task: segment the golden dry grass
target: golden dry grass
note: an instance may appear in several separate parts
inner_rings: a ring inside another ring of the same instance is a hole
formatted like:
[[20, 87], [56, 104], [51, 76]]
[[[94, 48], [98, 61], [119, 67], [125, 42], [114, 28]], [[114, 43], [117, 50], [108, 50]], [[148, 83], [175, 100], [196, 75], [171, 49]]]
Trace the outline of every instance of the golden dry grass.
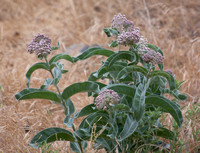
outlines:
[[[31, 65], [37, 61], [36, 57], [27, 53], [27, 45], [33, 37], [38, 32], [46, 34], [51, 37], [55, 46], [58, 39], [61, 44], [61, 48], [53, 54], [65, 52], [75, 56], [79, 53], [78, 49], [70, 51], [66, 49], [72, 44], [100, 44], [106, 47], [107, 39], [105, 35], [102, 31], [102, 27], [110, 26], [110, 22], [114, 14], [122, 13], [126, 15], [128, 19], [133, 20], [136, 26], [140, 27], [142, 34], [148, 38], [149, 42], [158, 46], [162, 49], [165, 54], [165, 65], [166, 69], [172, 69], [176, 75], [176, 79], [186, 80], [182, 88], [182, 92], [188, 93], [189, 97], [185, 102], [181, 102], [182, 106], [186, 106], [182, 112], [186, 112], [187, 108], [191, 108], [193, 103], [200, 103], [200, 38], [200, 1], [196, 0], [179, 0], [175, 1], [169, 0], [114, 0], [110, 1], [104, 0], [43, 0], [0, 0], [0, 69], [1, 71], [0, 84], [4, 88], [0, 92], [0, 152], [10, 153], [17, 152], [29, 152], [33, 153], [38, 151], [28, 146], [30, 139], [36, 132], [48, 127], [56, 126], [59, 127], [64, 127], [63, 122], [64, 116], [62, 108], [45, 100], [37, 100], [17, 101], [13, 96], [25, 87], [26, 83], [25, 73]], [[87, 76], [101, 64], [96, 61], [101, 61], [103, 57], [93, 57], [90, 59], [73, 65], [66, 63], [69, 71], [62, 79], [60, 85], [61, 91], [65, 87], [75, 82], [87, 80]], [[197, 114], [196, 119], [190, 122], [189, 126], [183, 126], [183, 131], [179, 137], [189, 146], [185, 151], [193, 152], [195, 146], [200, 145], [199, 141], [195, 141], [191, 133], [200, 127], [198, 117], [200, 114]], [[33, 74], [31, 87], [38, 87], [44, 82], [41, 78], [49, 76], [43, 71], [38, 71]], [[93, 101], [90, 99], [86, 98], [86, 94], [79, 94], [72, 98], [78, 109]], [[58, 149], [61, 152], [70, 152], [67, 143], [60, 142], [53, 145], [54, 150]], [[26, 128], [30, 131], [26, 133]]]

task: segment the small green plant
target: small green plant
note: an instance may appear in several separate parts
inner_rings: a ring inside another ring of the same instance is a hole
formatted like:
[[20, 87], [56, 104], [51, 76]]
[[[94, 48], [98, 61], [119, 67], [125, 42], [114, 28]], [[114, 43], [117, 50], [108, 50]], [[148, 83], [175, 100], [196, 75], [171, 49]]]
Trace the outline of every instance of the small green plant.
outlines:
[[[34, 99], [34, 98], [51, 100], [54, 103], [61, 105], [65, 112], [66, 117], [63, 121], [67, 128], [72, 128], [72, 131], [57, 127], [48, 128], [40, 132], [34, 136], [30, 143], [31, 146], [37, 148], [44, 143], [50, 143], [56, 141], [70, 141], [70, 147], [75, 152], [86, 152], [88, 141], [92, 142], [93, 148], [98, 149], [104, 148], [108, 152], [119, 152], [123, 153], [142, 152], [170, 151], [170, 144], [168, 144], [162, 139], [173, 140], [177, 139], [175, 133], [164, 127], [160, 120], [162, 113], [169, 113], [174, 119], [180, 128], [183, 121], [182, 113], [177, 101], [181, 100], [185, 100], [188, 96], [179, 93], [180, 84], [175, 78], [170, 70], [164, 71], [164, 67], [163, 63], [164, 57], [163, 52], [157, 47], [148, 43], [146, 39], [140, 35], [139, 29], [134, 26], [133, 22], [128, 20], [124, 15], [119, 14], [113, 17], [111, 28], [103, 29], [107, 36], [113, 38], [109, 47], [118, 47], [119, 51], [115, 52], [107, 49], [98, 47], [89, 49], [76, 57], [72, 57], [66, 54], [58, 54], [49, 59], [48, 55], [54, 50], [59, 48], [59, 43], [57, 47], [51, 47], [51, 40], [46, 36], [38, 34], [29, 45], [28, 51], [37, 55], [40, 60], [44, 59], [45, 62], [40, 62], [33, 65], [26, 74], [27, 80], [27, 88], [15, 95], [17, 100]], [[64, 73], [69, 71], [64, 69], [64, 65], [58, 61], [63, 59], [73, 63], [87, 59], [95, 55], [102, 55], [108, 57], [97, 71], [91, 73], [87, 81], [75, 83], [67, 87], [61, 92], [58, 86], [59, 81]], [[47, 71], [51, 74], [52, 78], [46, 79], [39, 89], [34, 88], [30, 88], [30, 79], [33, 72], [38, 69], [43, 69]], [[81, 92], [87, 92], [89, 96], [94, 97], [94, 101], [77, 112], [70, 97]], [[76, 129], [74, 125], [74, 120], [81, 117], [85, 117]], [[48, 86], [53, 85], [57, 88], [57, 92], [49, 91]], [[103, 84], [97, 80], [109, 79], [109, 84]], [[173, 101], [165, 97], [165, 94], [170, 94], [174, 97]], [[127, 50], [121, 50], [122, 45], [130, 48]]]
[[52, 144], [47, 144], [46, 140], [42, 145], [41, 143], [39, 147], [41, 147], [42, 151], [42, 153], [59, 153], [56, 151], [54, 151], [50, 149], [51, 145]]

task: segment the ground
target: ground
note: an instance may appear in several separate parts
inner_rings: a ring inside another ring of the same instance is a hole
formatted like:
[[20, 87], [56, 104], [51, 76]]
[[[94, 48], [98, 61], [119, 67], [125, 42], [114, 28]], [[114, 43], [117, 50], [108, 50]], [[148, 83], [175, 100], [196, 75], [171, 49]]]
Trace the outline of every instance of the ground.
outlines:
[[[27, 51], [27, 45], [37, 33], [42, 33], [47, 35], [51, 38], [54, 45], [59, 41], [61, 45], [60, 49], [54, 52], [52, 56], [58, 53], [67, 53], [74, 56], [79, 54], [81, 44], [85, 45], [98, 44], [108, 48], [107, 44], [108, 40], [102, 30], [103, 27], [109, 27], [112, 19], [114, 15], [120, 13], [125, 14], [128, 19], [134, 21], [135, 26], [139, 27], [142, 34], [147, 38], [149, 42], [160, 47], [163, 51], [165, 55], [165, 69], [170, 69], [176, 74], [176, 79], [185, 80], [184, 84], [181, 91], [186, 93], [189, 98], [180, 104], [184, 106], [183, 113], [185, 115], [188, 109], [193, 109], [193, 105], [200, 104], [200, 60], [200, 0], [178, 0], [174, 1], [170, 0], [111, 0], [113, 1], [101, 0], [97, 1], [93, 0], [76, 1], [70, 0], [30, 0], [26, 1], [20, 0], [0, 0], [0, 68], [1, 72], [0, 79], [0, 84], [2, 88], [0, 92], [0, 152], [10, 153], [15, 152], [39, 152], [28, 146], [31, 138], [36, 132], [48, 127], [56, 126], [63, 127], [64, 114], [60, 107], [48, 101], [40, 100], [17, 101], [14, 96], [18, 92], [26, 87], [26, 82], [25, 73], [31, 65], [35, 63], [37, 59], [34, 55], [30, 55]], [[75, 82], [87, 80], [88, 75], [98, 67], [100, 66], [100, 61], [105, 58], [98, 56], [85, 61], [74, 64], [66, 63], [69, 72], [64, 77], [59, 85], [61, 89]], [[200, 114], [196, 114], [194, 119], [185, 120], [188, 124], [182, 128], [182, 132], [180, 137], [187, 146], [184, 151], [194, 152], [194, 147], [200, 145], [199, 139], [194, 138], [194, 132], [199, 126], [198, 117]], [[86, 98], [86, 94], [78, 94], [72, 98], [79, 110], [88, 103], [92, 103], [91, 99]], [[43, 82], [42, 78], [50, 76], [42, 71], [35, 72], [32, 78], [31, 87], [39, 87]], [[62, 142], [53, 144], [53, 148], [63, 152], [70, 151], [67, 147], [67, 143]]]

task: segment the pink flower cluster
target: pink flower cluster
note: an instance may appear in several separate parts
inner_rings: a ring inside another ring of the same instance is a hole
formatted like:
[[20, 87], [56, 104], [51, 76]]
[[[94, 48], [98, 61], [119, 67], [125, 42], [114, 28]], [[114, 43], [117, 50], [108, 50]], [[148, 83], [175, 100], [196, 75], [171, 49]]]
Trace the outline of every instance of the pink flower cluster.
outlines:
[[123, 15], [119, 13], [118, 15], [115, 15], [112, 21], [112, 25], [111, 26], [112, 28], [116, 28], [120, 33], [123, 31], [132, 31], [134, 28], [134, 23], [126, 18], [125, 15]]
[[100, 92], [98, 96], [97, 96], [95, 100], [95, 104], [97, 108], [98, 109], [102, 109], [106, 110], [111, 104], [117, 104], [119, 102], [120, 98], [118, 94], [114, 91], [109, 89], [104, 89], [104, 90]]
[[122, 34], [119, 34], [117, 40], [117, 41], [119, 45], [123, 45], [127, 46], [128, 45], [132, 45], [139, 42], [140, 38], [139, 31], [138, 29], [134, 29], [133, 31], [129, 32], [122, 32]]
[[138, 54], [142, 56], [144, 55], [145, 51], [148, 51], [149, 49], [147, 45], [148, 41], [147, 39], [142, 36], [141, 35], [139, 42], [137, 43], [138, 47]]
[[163, 63], [164, 57], [165, 56], [163, 56], [158, 52], [153, 51], [155, 50], [148, 49], [147, 53], [144, 54], [142, 58], [143, 58], [144, 62], [148, 63], [149, 64], [150, 63], [155, 64], [159, 64]]
[[45, 56], [49, 54], [50, 54], [51, 50], [51, 39], [48, 37], [41, 34], [36, 35], [35, 37], [28, 46], [28, 52], [31, 53], [36, 53], [36, 55], [40, 55]]
[[117, 41], [119, 45], [123, 45], [127, 46], [128, 45], [132, 45], [138, 42], [139, 42], [140, 37], [139, 32], [139, 28], [134, 28], [134, 23], [126, 18], [125, 15], [119, 14], [117, 15], [115, 15], [112, 21], [112, 28], [116, 28], [120, 33], [118, 36]]

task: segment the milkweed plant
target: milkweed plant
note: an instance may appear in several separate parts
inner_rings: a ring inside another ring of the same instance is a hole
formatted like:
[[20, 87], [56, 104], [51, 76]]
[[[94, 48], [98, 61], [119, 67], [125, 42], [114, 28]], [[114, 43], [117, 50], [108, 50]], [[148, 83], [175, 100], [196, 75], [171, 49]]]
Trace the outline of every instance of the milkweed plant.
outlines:
[[[150, 152], [163, 151], [170, 152], [170, 144], [167, 143], [171, 140], [177, 140], [177, 135], [166, 127], [161, 121], [163, 114], [169, 113], [180, 128], [183, 121], [182, 113], [178, 101], [183, 101], [188, 97], [184, 94], [179, 93], [182, 82], [176, 81], [175, 76], [171, 70], [165, 70], [163, 65], [164, 55], [162, 51], [154, 45], [148, 43], [146, 38], [140, 35], [139, 28], [135, 27], [134, 23], [126, 18], [125, 15], [119, 14], [113, 17], [110, 28], [103, 28], [104, 32], [112, 41], [108, 46], [112, 48], [118, 47], [118, 51], [114, 51], [99, 47], [90, 48], [82, 53], [77, 57], [73, 57], [67, 54], [57, 54], [50, 59], [49, 56], [53, 51], [59, 48], [59, 42], [56, 47], [52, 47], [50, 38], [41, 34], [37, 35], [28, 46], [28, 53], [35, 53], [39, 59], [45, 62], [39, 62], [30, 67], [26, 74], [27, 82], [27, 87], [15, 95], [17, 100], [36, 99], [44, 99], [51, 100], [53, 103], [61, 105], [64, 110], [66, 116], [64, 122], [66, 129], [55, 127], [48, 128], [41, 131], [34, 136], [30, 142], [30, 146], [37, 148], [46, 143], [50, 143], [56, 141], [69, 141], [71, 149], [75, 152], [83, 153], [87, 151], [88, 142], [93, 142], [92, 148], [97, 149], [104, 149], [108, 152], [130, 153], [139, 151], [144, 152]], [[64, 65], [59, 62], [61, 59], [73, 63], [87, 59], [95, 55], [99, 55], [107, 57], [98, 70], [90, 74], [87, 81], [75, 83], [67, 87], [62, 91], [59, 90], [58, 84], [63, 74], [71, 73], [64, 69]], [[30, 81], [32, 73], [39, 69], [44, 69], [50, 73], [52, 77], [45, 80], [43, 85], [39, 89], [30, 87]], [[75, 107], [73, 102], [69, 97], [81, 92], [87, 92], [89, 96], [93, 97], [93, 101], [78, 112]], [[80, 125], [75, 127], [74, 120], [82, 117]], [[50, 85], [56, 86], [57, 92], [47, 90]], [[105, 84], [99, 81], [107, 79], [109, 83]], [[130, 48], [127, 50], [121, 50], [121, 48]], [[165, 97], [166, 94], [171, 96]]]

